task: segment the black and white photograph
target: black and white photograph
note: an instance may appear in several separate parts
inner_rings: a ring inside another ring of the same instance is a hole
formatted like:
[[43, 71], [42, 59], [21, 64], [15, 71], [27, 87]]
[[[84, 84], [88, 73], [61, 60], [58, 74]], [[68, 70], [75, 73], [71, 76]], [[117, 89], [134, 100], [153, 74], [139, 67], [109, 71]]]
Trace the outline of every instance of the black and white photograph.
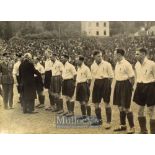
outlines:
[[155, 134], [155, 37], [155, 21], [0, 21], [0, 68], [0, 92], [1, 98], [0, 111], [1, 115], [0, 124], [0, 133], [14, 133], [47, 134], [57, 133], [72, 134], [76, 133], [81, 134], [150, 134]]
[[130, 155], [135, 154], [145, 155], [154, 153], [155, 135], [155, 27], [154, 4], [153, 0], [147, 0], [140, 1], [130, 0], [107, 0], [35, 0], [0, 0], [0, 19], [0, 149], [0, 154], [9, 155], [49, 155], [53, 154], [62, 155], [77, 155], [81, 154], [92, 155], [108, 154], [109, 155]]

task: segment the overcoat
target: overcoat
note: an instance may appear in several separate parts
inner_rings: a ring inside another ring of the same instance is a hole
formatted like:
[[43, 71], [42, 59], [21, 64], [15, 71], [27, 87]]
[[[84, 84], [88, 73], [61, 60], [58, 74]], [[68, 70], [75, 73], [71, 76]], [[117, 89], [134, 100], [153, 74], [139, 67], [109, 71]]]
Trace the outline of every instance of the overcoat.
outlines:
[[19, 76], [20, 80], [21, 84], [20, 82], [21, 92], [22, 98], [25, 100], [31, 100], [36, 99], [36, 90], [35, 79], [34, 75], [36, 74], [37, 76], [41, 76], [40, 75], [39, 71], [36, 70], [33, 64], [33, 63], [28, 60], [24, 60], [19, 67]]

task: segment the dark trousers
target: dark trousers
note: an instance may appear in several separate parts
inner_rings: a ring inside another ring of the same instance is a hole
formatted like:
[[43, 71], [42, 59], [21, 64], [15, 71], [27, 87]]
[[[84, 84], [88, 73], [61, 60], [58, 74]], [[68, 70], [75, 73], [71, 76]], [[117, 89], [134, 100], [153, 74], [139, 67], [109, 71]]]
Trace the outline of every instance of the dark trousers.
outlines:
[[22, 101], [23, 105], [23, 111], [24, 113], [29, 112], [35, 111], [34, 110], [35, 99], [23, 99], [23, 103]]
[[6, 109], [8, 107], [8, 103], [11, 108], [13, 105], [13, 84], [2, 84], [3, 98], [3, 102]]

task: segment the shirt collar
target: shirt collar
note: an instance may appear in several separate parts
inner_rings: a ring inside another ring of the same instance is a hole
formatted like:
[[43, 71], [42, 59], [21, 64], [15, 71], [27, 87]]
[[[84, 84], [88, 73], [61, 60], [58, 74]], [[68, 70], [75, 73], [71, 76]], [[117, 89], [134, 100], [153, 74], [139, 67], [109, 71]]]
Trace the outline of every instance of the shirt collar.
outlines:
[[55, 64], [59, 61], [56, 59], [54, 63]]
[[143, 63], [144, 64], [149, 60], [147, 59], [149, 58], [145, 57]]
[[121, 61], [118, 61], [119, 64], [123, 63], [125, 60], [124, 56]]
[[84, 67], [85, 65], [83, 62], [82, 65], [79, 67], [77, 68], [81, 68], [80, 69]]
[[68, 60], [65, 64], [65, 66], [69, 64]]
[[100, 64], [97, 64], [95, 60], [95, 63], [97, 66], [98, 66], [104, 63], [104, 60], [102, 60]]
[[40, 65], [40, 63], [38, 61], [36, 65]]

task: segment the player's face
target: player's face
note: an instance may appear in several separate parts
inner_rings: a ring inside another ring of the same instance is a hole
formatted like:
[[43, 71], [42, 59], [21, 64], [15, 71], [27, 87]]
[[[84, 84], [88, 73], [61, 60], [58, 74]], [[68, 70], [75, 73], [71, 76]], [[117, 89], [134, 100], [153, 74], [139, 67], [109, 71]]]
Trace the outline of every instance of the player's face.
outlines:
[[102, 59], [102, 54], [100, 53], [96, 55], [95, 58], [96, 63], [99, 63], [97, 64], [101, 63]]
[[66, 62], [66, 60], [64, 56], [61, 56], [61, 62], [64, 63]]
[[46, 51], [45, 56], [47, 59], [50, 58], [50, 54], [47, 52]]
[[136, 51], [135, 56], [136, 60], [138, 61], [142, 61], [144, 59], [145, 55], [142, 53], [138, 51]]
[[80, 66], [82, 65], [82, 61], [78, 60], [77, 61], [77, 65]]
[[56, 59], [57, 58], [53, 55], [50, 56], [52, 62], [53, 60], [53, 63]]
[[116, 62], [121, 60], [121, 55], [116, 52], [114, 52], [114, 61]]

